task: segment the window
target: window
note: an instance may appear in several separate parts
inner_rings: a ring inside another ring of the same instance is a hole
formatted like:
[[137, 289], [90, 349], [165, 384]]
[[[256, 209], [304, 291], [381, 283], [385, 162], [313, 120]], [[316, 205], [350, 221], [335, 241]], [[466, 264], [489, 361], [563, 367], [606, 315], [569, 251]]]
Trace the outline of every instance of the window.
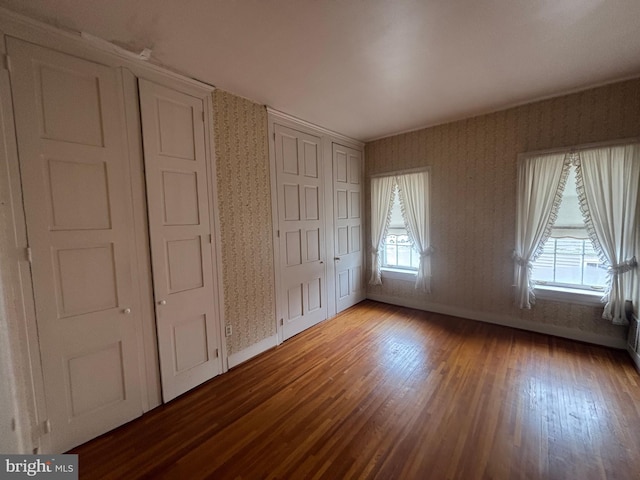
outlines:
[[523, 154], [519, 159], [517, 185], [516, 243], [513, 254], [516, 303], [521, 308], [531, 308], [539, 294], [562, 301], [591, 302], [599, 297], [605, 303], [602, 316], [616, 324], [627, 324], [624, 308], [627, 299], [638, 300], [638, 240], [640, 236], [640, 142], [634, 140], [627, 143], [613, 143], [578, 147], [570, 151], [556, 151]]
[[429, 169], [422, 169], [418, 171], [372, 177], [371, 182], [371, 272], [370, 285], [382, 285], [381, 271], [384, 267], [394, 278], [415, 279], [415, 288], [430, 293], [431, 264], [430, 259], [432, 252], [430, 241], [429, 210]]
[[549, 286], [598, 291], [602, 291], [606, 288], [607, 274], [607, 266], [600, 260], [588, 235], [587, 229], [580, 209], [576, 184], [576, 167], [571, 164], [556, 219], [548, 239], [545, 243], [541, 254], [532, 265], [532, 278], [535, 284]]
[[381, 263], [382, 269], [386, 268], [399, 269], [411, 271], [417, 271], [419, 264], [419, 255], [415, 249], [412, 241], [406, 228], [406, 223], [402, 213], [399, 197], [398, 187], [395, 185], [393, 195], [394, 200], [391, 209], [389, 227], [383, 241]]

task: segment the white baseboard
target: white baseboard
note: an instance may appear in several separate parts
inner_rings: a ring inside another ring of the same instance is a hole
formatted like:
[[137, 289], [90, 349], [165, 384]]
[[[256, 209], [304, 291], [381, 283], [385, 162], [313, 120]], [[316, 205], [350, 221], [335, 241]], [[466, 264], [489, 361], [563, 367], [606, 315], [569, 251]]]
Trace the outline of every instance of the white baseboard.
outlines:
[[635, 364], [636, 368], [640, 374], [640, 355], [631, 348], [631, 346], [627, 345], [627, 350]]
[[601, 336], [597, 334], [554, 325], [544, 324], [517, 319], [504, 315], [475, 311], [448, 305], [423, 302], [410, 299], [406, 299], [383, 295], [368, 294], [367, 298], [375, 301], [453, 316], [495, 324], [579, 341], [613, 348], [620, 349], [627, 349], [626, 339]]
[[277, 346], [277, 335], [273, 335], [258, 342], [245, 349], [233, 354], [229, 355], [228, 360], [228, 368], [232, 368], [276, 346]]

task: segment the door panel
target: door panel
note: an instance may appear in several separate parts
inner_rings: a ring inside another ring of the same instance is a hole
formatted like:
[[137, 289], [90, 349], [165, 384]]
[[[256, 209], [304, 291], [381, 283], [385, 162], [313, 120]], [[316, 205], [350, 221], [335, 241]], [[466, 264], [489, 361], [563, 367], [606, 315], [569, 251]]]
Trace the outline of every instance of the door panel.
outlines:
[[47, 415], [51, 425], [51, 448], [56, 452], [67, 450], [142, 414], [140, 358], [137, 352], [139, 311], [136, 282], [132, 281], [132, 203], [126, 150], [123, 140], [122, 90], [117, 70], [8, 37], [7, 48], [12, 61], [11, 78], [29, 244], [32, 252], [32, 273]]
[[282, 285], [280, 291], [283, 297], [280, 302], [283, 318], [283, 339], [287, 339], [323, 320], [327, 317], [324, 229], [323, 216], [324, 197], [322, 191], [322, 172], [320, 138], [279, 125], [275, 125], [276, 180], [277, 190], [279, 241]]
[[141, 79], [139, 85], [152, 259], [163, 398], [168, 401], [222, 372], [218, 356], [220, 341], [218, 333], [219, 323], [214, 302], [210, 215], [207, 191], [207, 169], [203, 115], [204, 105], [202, 100]]
[[334, 191], [335, 260], [336, 271], [336, 299], [337, 313], [363, 300], [365, 295], [362, 281], [363, 265], [362, 237], [363, 233], [362, 224], [362, 175], [363, 169], [361, 152], [333, 143]]

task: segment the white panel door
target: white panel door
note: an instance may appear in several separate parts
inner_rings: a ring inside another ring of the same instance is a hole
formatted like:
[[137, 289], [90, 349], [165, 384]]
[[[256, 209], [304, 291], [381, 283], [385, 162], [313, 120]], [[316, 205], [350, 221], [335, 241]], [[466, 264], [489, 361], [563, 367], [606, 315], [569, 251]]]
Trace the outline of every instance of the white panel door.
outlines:
[[365, 293], [363, 277], [364, 273], [363, 238], [363, 198], [362, 193], [363, 167], [362, 152], [357, 150], [333, 143], [333, 153], [334, 223], [335, 238], [334, 257], [336, 276], [336, 301], [337, 313], [365, 299]]
[[276, 124], [275, 131], [276, 175], [281, 285], [279, 304], [282, 317], [283, 339], [285, 340], [327, 318], [325, 257], [324, 202], [322, 183], [322, 160], [320, 138]]
[[8, 37], [7, 45], [12, 64], [11, 78], [29, 244], [32, 252], [32, 271], [39, 341], [44, 378], [46, 408], [51, 427], [51, 448], [58, 452], [71, 448], [134, 418], [142, 413], [140, 362], [138, 354], [139, 312], [136, 285], [132, 280], [132, 203], [123, 131], [122, 90], [116, 70]]
[[156, 314], [163, 398], [168, 401], [222, 372], [218, 357], [219, 347], [219, 322], [214, 296], [210, 213], [208, 199], [203, 100], [170, 89], [141, 79], [139, 85], [145, 166]]

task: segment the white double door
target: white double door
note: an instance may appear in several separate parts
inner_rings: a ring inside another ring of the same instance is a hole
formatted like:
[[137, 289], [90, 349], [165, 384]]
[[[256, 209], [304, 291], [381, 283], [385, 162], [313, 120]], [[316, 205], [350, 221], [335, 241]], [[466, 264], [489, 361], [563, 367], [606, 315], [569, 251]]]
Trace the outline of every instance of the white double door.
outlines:
[[[325, 165], [322, 137], [274, 123], [277, 212], [277, 234], [279, 253], [279, 307], [283, 341], [327, 318], [329, 314], [329, 295], [334, 296], [336, 313], [365, 299], [363, 276], [363, 207], [362, 203], [363, 165], [362, 151], [332, 143], [331, 164]], [[327, 245], [325, 216], [327, 210], [333, 213], [331, 224], [334, 240]], [[326, 203], [325, 195], [325, 168], [332, 172], [332, 195]], [[328, 274], [335, 275], [332, 285], [336, 288], [329, 292], [327, 278]]]
[[[46, 415], [35, 430], [48, 435], [52, 452], [65, 451], [143, 414], [146, 376], [142, 331], [141, 300], [137, 277], [132, 195], [121, 75], [117, 69], [8, 37], [6, 49], [11, 60], [11, 83], [31, 265], [39, 349], [42, 366]], [[163, 396], [166, 401], [220, 373], [218, 322], [214, 302], [210, 215], [202, 99], [188, 96], [141, 80], [140, 95], [148, 195], [149, 219]]]
[[8, 37], [7, 48], [12, 63], [11, 79], [27, 229], [32, 261], [31, 265], [47, 418], [41, 419], [40, 432], [50, 432], [51, 448], [54, 452], [66, 450], [143, 414], [143, 389], [140, 297], [134, 277], [132, 200], [126, 148], [123, 132], [122, 89], [117, 70]]

